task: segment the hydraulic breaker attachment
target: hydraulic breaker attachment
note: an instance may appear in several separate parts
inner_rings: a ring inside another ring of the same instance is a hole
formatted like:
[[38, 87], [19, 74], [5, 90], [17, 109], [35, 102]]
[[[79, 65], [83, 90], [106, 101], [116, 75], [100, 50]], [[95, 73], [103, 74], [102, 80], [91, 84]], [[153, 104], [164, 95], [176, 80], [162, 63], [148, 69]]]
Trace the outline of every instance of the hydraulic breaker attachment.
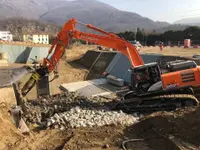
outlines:
[[46, 75], [40, 79], [36, 82], [37, 96], [37, 97], [45, 95], [50, 95], [49, 84], [49, 77], [50, 76]]
[[29, 91], [35, 86], [37, 80], [38, 81], [40, 78], [40, 74], [36, 72], [32, 74], [32, 75], [27, 82], [26, 82], [21, 91], [22, 95], [22, 96], [26, 96]]
[[37, 96], [48, 95], [50, 94], [49, 85], [49, 75], [47, 71], [47, 68], [40, 67], [42, 68], [39, 68], [33, 73], [29, 79], [21, 89], [21, 93], [24, 98], [36, 84], [37, 93]]

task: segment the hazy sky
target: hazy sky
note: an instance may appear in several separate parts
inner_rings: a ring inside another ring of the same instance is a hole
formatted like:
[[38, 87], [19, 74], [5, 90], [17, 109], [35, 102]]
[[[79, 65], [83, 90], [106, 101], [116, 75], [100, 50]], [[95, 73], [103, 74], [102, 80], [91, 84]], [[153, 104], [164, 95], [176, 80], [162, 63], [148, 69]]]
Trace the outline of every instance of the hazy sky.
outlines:
[[200, 17], [200, 0], [98, 0], [106, 3], [107, 3], [121, 10], [135, 12], [141, 15], [149, 18], [154, 20], [155, 21], [159, 20], [160, 21], [167, 21], [171, 23], [178, 20], [183, 18], [194, 17]]

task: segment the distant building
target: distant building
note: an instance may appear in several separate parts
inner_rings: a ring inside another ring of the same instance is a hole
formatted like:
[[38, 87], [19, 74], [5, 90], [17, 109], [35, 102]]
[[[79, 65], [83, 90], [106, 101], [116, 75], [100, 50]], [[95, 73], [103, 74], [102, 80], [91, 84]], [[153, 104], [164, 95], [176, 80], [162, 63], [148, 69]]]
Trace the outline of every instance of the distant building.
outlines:
[[45, 34], [26, 34], [24, 35], [23, 36], [23, 41], [26, 42], [30, 42], [40, 44], [49, 44], [49, 35]]
[[13, 41], [13, 35], [9, 32], [11, 31], [0, 31], [0, 40], [7, 41]]

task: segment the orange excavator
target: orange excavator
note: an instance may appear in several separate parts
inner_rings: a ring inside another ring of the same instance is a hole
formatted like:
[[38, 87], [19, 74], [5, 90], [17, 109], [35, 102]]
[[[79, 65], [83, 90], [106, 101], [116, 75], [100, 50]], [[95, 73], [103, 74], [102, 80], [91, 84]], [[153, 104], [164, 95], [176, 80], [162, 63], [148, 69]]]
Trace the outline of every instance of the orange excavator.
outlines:
[[[197, 66], [195, 62], [181, 61], [179, 62], [169, 63], [166, 68], [171, 71], [163, 74], [159, 66], [156, 62], [154, 63], [145, 64], [136, 48], [130, 43], [121, 38], [115, 34], [106, 32], [94, 26], [89, 24], [85, 24], [75, 19], [71, 19], [65, 23], [61, 30], [58, 34], [49, 51], [48, 55], [40, 66], [36, 68], [34, 72], [30, 78], [26, 83], [21, 90], [22, 95], [25, 96], [32, 88], [36, 83], [44, 78], [53, 72], [57, 74], [56, 68], [67, 47], [70, 43], [73, 37], [74, 38], [90, 42], [96, 44], [115, 49], [116, 50], [127, 56], [131, 64], [131, 68], [132, 72], [131, 77], [131, 84], [129, 87], [129, 92], [123, 95], [121, 101], [117, 107], [119, 107], [125, 111], [139, 111], [168, 109], [170, 110], [179, 107], [191, 105], [193, 106], [199, 103], [197, 99], [194, 95], [195, 93], [195, 89], [200, 86], [200, 67]], [[88, 33], [79, 31], [76, 27], [78, 23], [83, 25], [90, 29], [100, 33], [101, 34]], [[48, 80], [47, 82], [42, 84], [48, 84]]]

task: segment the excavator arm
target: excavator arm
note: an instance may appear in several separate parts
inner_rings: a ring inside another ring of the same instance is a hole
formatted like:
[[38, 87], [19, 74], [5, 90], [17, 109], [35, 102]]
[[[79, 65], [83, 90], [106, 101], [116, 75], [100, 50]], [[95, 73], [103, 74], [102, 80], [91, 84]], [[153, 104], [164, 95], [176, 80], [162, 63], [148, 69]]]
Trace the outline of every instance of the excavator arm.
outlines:
[[[137, 50], [132, 44], [122, 39], [116, 35], [111, 33], [106, 32], [89, 24], [84, 24], [74, 19], [71, 19], [66, 23], [58, 34], [52, 46], [49, 51], [48, 55], [44, 60], [43, 66], [48, 66], [48, 70], [49, 72], [53, 71], [55, 67], [61, 58], [67, 46], [69, 45], [72, 38], [80, 39], [89, 42], [107, 47], [115, 49], [121, 52], [128, 57], [130, 61], [133, 66], [137, 66], [144, 65], [144, 63]], [[86, 26], [86, 27], [98, 32], [102, 34], [101, 35], [83, 32], [82, 32], [75, 28], [77, 23], [80, 23]], [[52, 57], [48, 58], [52, 53], [53, 51], [53, 53]]]
[[[71, 18], [67, 23], [65, 23], [61, 30], [58, 34], [51, 47], [46, 58], [44, 58], [43, 64], [40, 65], [40, 69], [39, 67], [26, 83], [22, 89], [22, 95], [24, 96], [33, 88], [35, 84], [39, 79], [55, 70], [55, 69], [57, 65], [64, 53], [72, 38], [83, 40], [89, 42], [107, 47], [117, 50], [127, 56], [132, 66], [135, 67], [144, 65], [144, 63], [136, 48], [130, 43], [122, 39], [118, 36], [112, 33], [109, 33], [102, 30], [90, 24], [85, 24], [76, 20], [76, 19]], [[76, 27], [78, 23], [83, 25], [88, 28], [99, 33], [100, 34], [88, 33], [79, 31]]]

